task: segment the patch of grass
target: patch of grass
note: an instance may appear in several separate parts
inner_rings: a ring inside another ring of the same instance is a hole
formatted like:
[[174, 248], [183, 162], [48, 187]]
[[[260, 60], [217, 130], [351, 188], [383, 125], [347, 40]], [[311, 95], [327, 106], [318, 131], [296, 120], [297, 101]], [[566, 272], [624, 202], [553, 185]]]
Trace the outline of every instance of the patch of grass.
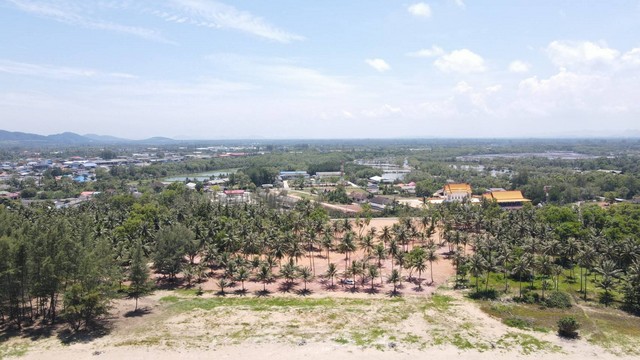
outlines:
[[450, 309], [454, 300], [452, 297], [435, 293], [434, 293], [431, 298], [431, 303], [434, 308], [438, 310], [445, 311]]
[[458, 333], [456, 333], [451, 340], [452, 345], [453, 345], [462, 350], [474, 349], [475, 348], [474, 344], [473, 344], [465, 338], [464, 338]]
[[403, 342], [411, 344], [416, 344], [421, 342], [421, 338], [418, 336], [414, 334], [408, 334], [403, 338], [401, 339]]
[[191, 288], [189, 289], [178, 289], [174, 290], [175, 293], [179, 295], [188, 296], [198, 296], [201, 290], [197, 288]]
[[197, 309], [210, 310], [220, 307], [243, 307], [253, 311], [265, 311], [280, 307], [297, 308], [336, 307], [350, 307], [361, 305], [369, 305], [370, 301], [355, 299], [312, 298], [275, 297], [271, 298], [209, 298], [205, 299], [199, 298], [177, 300], [171, 297], [165, 297], [163, 301], [172, 302], [171, 309], [178, 312], [184, 312]]
[[175, 303], [179, 301], [181, 300], [177, 297], [178, 296], [170, 295], [160, 298], [161, 303], [162, 302]]
[[12, 345], [0, 345], [0, 360], [6, 357], [19, 357], [23, 356], [28, 352], [29, 346], [25, 344], [14, 344]]
[[343, 337], [338, 337], [340, 338], [334, 338], [333, 340], [338, 343], [344, 345], [349, 343], [349, 340]]
[[160, 344], [162, 340], [162, 337], [158, 336], [151, 336], [145, 338], [128, 340], [115, 344], [115, 346], [121, 346], [144, 347], [148, 347], [161, 345]]
[[561, 350], [561, 348], [546, 341], [538, 339], [528, 334], [524, 334], [509, 332], [503, 336], [497, 341], [496, 346], [500, 348], [508, 349], [512, 349], [516, 346], [520, 347], [520, 352], [526, 355], [540, 351], [544, 351], [557, 352]]
[[370, 346], [386, 333], [386, 331], [380, 328], [373, 328], [365, 332], [354, 332], [350, 334], [354, 342], [357, 346], [361, 346], [363, 347]]

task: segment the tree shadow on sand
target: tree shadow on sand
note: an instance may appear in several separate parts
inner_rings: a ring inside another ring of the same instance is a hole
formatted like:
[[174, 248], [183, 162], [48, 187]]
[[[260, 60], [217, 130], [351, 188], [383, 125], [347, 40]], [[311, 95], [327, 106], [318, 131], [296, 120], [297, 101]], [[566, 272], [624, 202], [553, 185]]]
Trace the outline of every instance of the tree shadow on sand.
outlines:
[[361, 290], [357, 287], [351, 286], [347, 286], [349, 287], [345, 287], [344, 292], [355, 293], [359, 293], [360, 291]]
[[293, 282], [285, 281], [278, 286], [278, 291], [285, 293], [288, 293], [292, 291], [298, 284], [297, 282]]
[[246, 288], [244, 289], [237, 289], [232, 292], [236, 295], [242, 296], [246, 296], [248, 294], [248, 290]]
[[111, 328], [106, 320], [102, 320], [91, 324], [90, 328], [81, 330], [76, 332], [69, 328], [63, 330], [57, 333], [57, 337], [63, 345], [67, 345], [77, 343], [89, 343], [95, 340], [103, 337], [107, 335], [111, 332]]
[[266, 297], [270, 295], [272, 293], [268, 290], [257, 290], [259, 291], [255, 291], [254, 294], [257, 297]]
[[295, 291], [296, 294], [302, 296], [307, 296], [312, 294], [313, 292], [312, 290], [308, 289], [300, 289]]
[[138, 308], [137, 310], [133, 310], [125, 313], [124, 317], [128, 318], [133, 317], [141, 317], [149, 314], [152, 313], [152, 309], [148, 307], [143, 307], [145, 308]]
[[400, 291], [396, 290], [392, 290], [386, 293], [390, 297], [401, 297], [402, 295], [402, 293]]
[[159, 290], [175, 290], [179, 288], [184, 287], [186, 283], [187, 282], [182, 279], [176, 278], [172, 279], [166, 278], [159, 278], [156, 282], [156, 288]]
[[325, 290], [329, 291], [333, 291], [337, 290], [338, 286], [338, 285], [334, 283], [333, 285], [331, 284], [326, 284], [324, 287]]
[[41, 324], [36, 324], [28, 327], [24, 327], [20, 330], [16, 328], [7, 326], [0, 326], [0, 344], [12, 338], [20, 337], [29, 339], [32, 341], [36, 341], [42, 339], [51, 337], [55, 331], [60, 325], [54, 324], [55, 325]]
[[371, 288], [372, 287], [368, 287], [363, 291], [366, 293], [372, 295], [378, 294], [380, 291], [377, 287]]

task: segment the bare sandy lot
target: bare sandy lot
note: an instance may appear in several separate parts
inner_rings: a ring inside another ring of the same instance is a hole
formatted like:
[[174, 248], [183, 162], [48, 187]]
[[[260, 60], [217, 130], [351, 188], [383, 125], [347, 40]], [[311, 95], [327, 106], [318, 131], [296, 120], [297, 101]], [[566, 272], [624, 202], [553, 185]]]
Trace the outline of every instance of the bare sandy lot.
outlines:
[[[250, 299], [245, 302], [236, 303], [207, 294], [195, 301], [193, 296], [179, 296], [179, 300], [167, 301], [167, 296], [175, 297], [176, 291], [161, 291], [144, 299], [141, 304], [146, 310], [143, 316], [126, 317], [134, 302], [127, 300], [118, 301], [113, 311], [112, 326], [107, 335], [82, 339], [65, 346], [53, 337], [32, 342], [25, 339], [13, 340], [13, 344], [24, 343], [26, 352], [21, 358], [58, 360], [79, 359], [120, 359], [127, 358], [160, 360], [169, 359], [261, 359], [265, 358], [290, 359], [389, 359], [449, 359], [453, 358], [478, 359], [637, 359], [637, 355], [620, 355], [591, 344], [585, 340], [564, 340], [552, 333], [537, 333], [511, 328], [485, 314], [472, 303], [462, 298], [459, 293], [448, 290], [439, 290], [437, 296], [428, 298], [414, 297], [395, 299], [380, 297], [367, 300], [348, 298], [335, 298], [336, 304], [324, 304], [326, 297], [319, 296], [309, 303], [292, 303], [288, 306], [278, 306], [275, 302], [255, 303]], [[194, 304], [218, 304], [210, 309], [205, 306], [188, 307]]]

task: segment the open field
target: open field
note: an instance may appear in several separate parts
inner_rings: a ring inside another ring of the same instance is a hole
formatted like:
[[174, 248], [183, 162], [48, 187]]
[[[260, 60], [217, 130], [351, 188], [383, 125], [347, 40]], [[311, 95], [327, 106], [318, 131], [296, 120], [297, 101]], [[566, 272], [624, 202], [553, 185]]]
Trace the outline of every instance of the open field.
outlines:
[[[510, 327], [484, 312], [473, 302], [463, 297], [461, 293], [442, 288], [428, 298], [412, 296], [391, 298], [385, 295], [361, 296], [338, 296], [312, 295], [308, 297], [285, 295], [263, 297], [247, 296], [217, 296], [208, 292], [199, 297], [182, 291], [160, 291], [141, 300], [142, 311], [132, 316], [133, 300], [116, 300], [106, 330], [96, 334], [86, 334], [60, 342], [60, 337], [51, 336], [32, 340], [26, 337], [11, 338], [0, 348], [5, 358], [41, 359], [105, 359], [138, 358], [145, 359], [262, 358], [269, 356], [285, 359], [301, 358], [322, 359], [329, 356], [339, 359], [379, 359], [392, 357], [402, 359], [421, 357], [434, 358], [505, 359], [518, 358], [553, 359], [560, 357], [567, 359], [597, 358], [602, 359], [617, 359], [634, 358], [638, 336], [624, 344], [594, 341], [591, 335], [575, 340], [562, 340], [554, 332]], [[601, 325], [597, 329], [604, 336], [617, 336], [619, 330]], [[589, 314], [590, 319], [601, 324], [605, 316]], [[507, 305], [482, 304], [499, 309]], [[497, 314], [502, 310], [487, 310]]]

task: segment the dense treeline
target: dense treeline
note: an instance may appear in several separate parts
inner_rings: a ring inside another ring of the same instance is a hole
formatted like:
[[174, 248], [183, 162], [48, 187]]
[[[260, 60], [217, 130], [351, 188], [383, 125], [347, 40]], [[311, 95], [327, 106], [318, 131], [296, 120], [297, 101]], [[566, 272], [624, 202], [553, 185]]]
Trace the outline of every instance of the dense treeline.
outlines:
[[[509, 284], [514, 281], [519, 286], [517, 300], [536, 302], [545, 300], [545, 291], [558, 290], [560, 284], [579, 284], [578, 294], [585, 300], [592, 297], [607, 305], [617, 301], [622, 302], [624, 308], [633, 313], [640, 313], [640, 206], [622, 203], [606, 209], [593, 205], [578, 207], [563, 207], [549, 206], [539, 209], [530, 206], [518, 211], [501, 212], [486, 206], [452, 203], [440, 209], [443, 215], [444, 236], [452, 248], [458, 284], [464, 286], [470, 274], [475, 282], [474, 286], [477, 296], [496, 297], [498, 290], [509, 291]], [[504, 285], [502, 289], [488, 287], [493, 273]]]
[[[579, 294], [586, 299], [595, 298], [606, 304], [621, 302], [626, 310], [637, 313], [640, 309], [640, 207], [624, 203], [604, 209], [595, 206], [527, 208], [516, 211], [503, 211], [494, 204], [485, 203], [478, 205], [452, 203], [426, 210], [417, 218], [401, 218], [396, 226], [364, 231], [367, 219], [330, 221], [325, 211], [312, 203], [301, 201], [289, 212], [260, 205], [227, 206], [212, 202], [204, 195], [176, 183], [159, 193], [149, 192], [138, 198], [128, 195], [103, 195], [76, 208], [56, 209], [45, 203], [26, 207], [10, 202], [0, 206], [0, 318], [4, 325], [19, 327], [35, 323], [49, 324], [64, 318], [75, 330], [87, 326], [107, 311], [109, 301], [119, 289], [126, 289], [134, 298], [144, 293], [144, 286], [122, 286], [129, 280], [144, 279], [142, 257], [152, 262], [154, 270], [168, 282], [179, 276], [189, 284], [195, 280], [207, 278], [213, 268], [219, 271], [218, 284], [222, 290], [231, 281], [243, 282], [252, 279], [266, 284], [276, 276], [287, 279], [291, 276], [311, 281], [315, 274], [315, 255], [336, 250], [344, 255], [344, 269], [333, 264], [324, 276], [331, 279], [341, 276], [361, 279], [361, 285], [383, 275], [382, 260], [391, 258], [387, 279], [395, 285], [413, 279], [412, 272], [420, 278], [430, 262], [437, 261], [434, 233], [439, 229], [450, 248], [450, 257], [456, 266], [458, 284], [465, 285], [470, 279], [476, 292], [484, 294], [495, 284], [489, 280], [500, 274], [507, 291], [510, 283], [519, 284], [518, 298], [536, 302], [561, 283], [579, 283]], [[309, 260], [308, 267], [297, 263], [303, 257]], [[353, 257], [360, 250], [362, 258]]]

